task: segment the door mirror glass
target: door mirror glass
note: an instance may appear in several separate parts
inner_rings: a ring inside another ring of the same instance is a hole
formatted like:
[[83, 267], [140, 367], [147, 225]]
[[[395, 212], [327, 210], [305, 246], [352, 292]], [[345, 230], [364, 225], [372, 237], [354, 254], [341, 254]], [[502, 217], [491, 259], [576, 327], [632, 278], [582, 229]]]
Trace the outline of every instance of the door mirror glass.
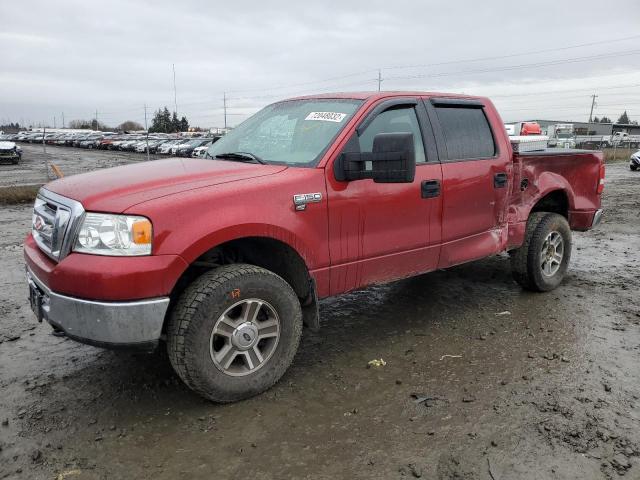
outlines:
[[338, 181], [348, 181], [364, 179], [371, 179], [379, 183], [408, 183], [413, 182], [415, 175], [416, 159], [414, 139], [413, 133], [406, 133], [379, 133], [374, 136], [372, 150], [371, 152], [362, 152], [342, 153], [335, 163], [335, 176]]

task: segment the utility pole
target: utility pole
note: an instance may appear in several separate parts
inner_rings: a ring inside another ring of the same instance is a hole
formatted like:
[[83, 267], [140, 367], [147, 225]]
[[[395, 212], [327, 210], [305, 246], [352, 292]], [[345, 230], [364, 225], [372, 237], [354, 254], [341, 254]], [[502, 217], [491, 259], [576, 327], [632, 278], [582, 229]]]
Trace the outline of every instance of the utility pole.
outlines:
[[53, 124], [54, 122], [54, 129], [57, 129], [56, 121], [56, 117], [55, 116], [53, 117], [54, 121]]
[[223, 102], [224, 120], [224, 124], [225, 132], [226, 134], [227, 124], [227, 113], [226, 96], [226, 92], [224, 92], [223, 95]]
[[176, 116], [178, 112], [177, 105], [177, 98], [176, 81], [175, 64], [172, 64], [173, 72], [173, 77], [174, 97], [174, 106], [176, 114]]
[[63, 113], [62, 111], [62, 127], [64, 130], [65, 126], [64, 111]]
[[149, 135], [147, 123], [147, 106], [145, 103], [144, 108], [145, 127], [146, 133], [146, 147], [147, 161], [149, 161]]
[[97, 131], [98, 129], [98, 112], [96, 108], [95, 115], [96, 126], [95, 130]]
[[593, 112], [595, 105], [597, 96], [598, 95], [594, 94], [591, 96], [592, 98], [591, 108], [589, 118], [589, 123], [593, 122], [592, 121]]
[[383, 80], [381, 74], [381, 69], [378, 69], [378, 80], [377, 78], [378, 84], [378, 90], [380, 93], [381, 89], [381, 84]]
[[48, 158], [46, 148], [45, 138], [46, 132], [46, 127], [45, 125], [43, 129], [42, 139], [43, 151], [44, 155], [45, 171], [45, 175], [48, 182], [49, 179], [49, 171]]

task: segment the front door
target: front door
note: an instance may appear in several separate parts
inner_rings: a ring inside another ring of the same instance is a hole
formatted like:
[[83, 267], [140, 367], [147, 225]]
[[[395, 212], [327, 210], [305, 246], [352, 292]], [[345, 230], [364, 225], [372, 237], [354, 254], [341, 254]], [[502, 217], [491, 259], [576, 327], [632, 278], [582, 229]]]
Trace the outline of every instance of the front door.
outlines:
[[[411, 132], [414, 137], [416, 157], [416, 174], [413, 183], [376, 183], [370, 179], [342, 182], [335, 180], [332, 162], [327, 165], [327, 190], [329, 206], [329, 243], [332, 268], [330, 273], [331, 293], [337, 294], [370, 284], [410, 276], [437, 268], [441, 232], [440, 217], [442, 203], [441, 186], [442, 174], [426, 112], [421, 103], [405, 101], [386, 101], [374, 108], [361, 124], [368, 126], [355, 132], [343, 151], [356, 152], [371, 152], [375, 135], [381, 133]], [[430, 148], [425, 149], [425, 142], [430, 142]]]

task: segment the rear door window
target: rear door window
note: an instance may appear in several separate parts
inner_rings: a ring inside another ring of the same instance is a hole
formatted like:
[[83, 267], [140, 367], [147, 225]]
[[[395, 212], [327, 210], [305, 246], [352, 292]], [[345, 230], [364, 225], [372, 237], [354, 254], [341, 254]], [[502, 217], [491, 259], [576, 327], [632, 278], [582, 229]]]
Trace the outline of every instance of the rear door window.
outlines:
[[489, 158], [494, 157], [496, 153], [495, 141], [488, 121], [482, 108], [478, 107], [466, 107], [443, 105], [436, 105], [435, 110], [443, 133], [447, 151], [447, 157], [449, 161]]

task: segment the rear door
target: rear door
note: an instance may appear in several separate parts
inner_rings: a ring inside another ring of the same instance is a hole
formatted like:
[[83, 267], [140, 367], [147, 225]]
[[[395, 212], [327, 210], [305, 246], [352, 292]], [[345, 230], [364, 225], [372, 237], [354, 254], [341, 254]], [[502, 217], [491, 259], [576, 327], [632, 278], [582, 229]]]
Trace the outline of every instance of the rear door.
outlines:
[[429, 98], [424, 102], [433, 126], [442, 166], [443, 207], [442, 214], [442, 248], [438, 267], [442, 268], [487, 256], [499, 251], [506, 240], [506, 212], [511, 174], [511, 152], [506, 148], [500, 148], [497, 135], [492, 131], [490, 119], [494, 110], [488, 111], [483, 101], [443, 98]]
[[433, 270], [437, 267], [440, 241], [441, 184], [442, 174], [429, 121], [421, 101], [414, 98], [384, 100], [374, 106], [350, 138], [342, 152], [371, 152], [375, 135], [380, 133], [413, 132], [416, 156], [416, 174], [413, 183], [376, 183], [370, 179], [342, 182], [336, 180], [331, 161], [326, 168], [329, 209], [329, 240], [332, 267], [330, 273], [332, 294], [338, 294], [362, 286]]

